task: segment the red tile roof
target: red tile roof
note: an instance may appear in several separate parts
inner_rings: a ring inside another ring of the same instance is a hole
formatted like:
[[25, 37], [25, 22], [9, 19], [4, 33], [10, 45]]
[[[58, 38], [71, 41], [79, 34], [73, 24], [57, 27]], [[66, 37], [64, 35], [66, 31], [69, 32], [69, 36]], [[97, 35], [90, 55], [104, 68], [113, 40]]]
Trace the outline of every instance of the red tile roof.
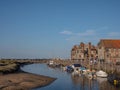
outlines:
[[105, 48], [120, 48], [120, 40], [115, 40], [117, 39], [113, 40], [115, 39], [103, 39], [99, 42], [103, 43], [101, 44], [104, 45]]

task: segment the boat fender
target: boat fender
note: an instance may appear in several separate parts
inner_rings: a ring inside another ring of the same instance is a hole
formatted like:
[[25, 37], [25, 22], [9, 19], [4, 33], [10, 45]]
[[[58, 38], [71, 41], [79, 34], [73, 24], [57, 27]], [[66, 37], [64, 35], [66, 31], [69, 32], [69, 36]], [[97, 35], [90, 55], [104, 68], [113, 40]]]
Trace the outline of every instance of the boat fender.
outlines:
[[118, 84], [117, 83], [117, 80], [114, 80], [114, 85]]

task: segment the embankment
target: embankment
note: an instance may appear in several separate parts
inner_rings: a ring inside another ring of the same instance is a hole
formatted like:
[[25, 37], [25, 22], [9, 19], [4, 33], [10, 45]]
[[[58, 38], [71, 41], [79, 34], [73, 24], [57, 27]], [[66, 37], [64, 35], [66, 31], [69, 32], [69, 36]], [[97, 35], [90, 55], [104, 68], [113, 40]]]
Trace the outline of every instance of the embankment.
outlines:
[[[20, 66], [24, 64], [22, 63], [7, 61], [0, 61], [0, 90], [31, 90], [32, 88], [41, 87], [51, 84], [54, 80], [55, 80], [57, 79], [46, 76], [38, 75], [24, 72], [20, 70]], [[25, 64], [27, 64], [26, 62]]]

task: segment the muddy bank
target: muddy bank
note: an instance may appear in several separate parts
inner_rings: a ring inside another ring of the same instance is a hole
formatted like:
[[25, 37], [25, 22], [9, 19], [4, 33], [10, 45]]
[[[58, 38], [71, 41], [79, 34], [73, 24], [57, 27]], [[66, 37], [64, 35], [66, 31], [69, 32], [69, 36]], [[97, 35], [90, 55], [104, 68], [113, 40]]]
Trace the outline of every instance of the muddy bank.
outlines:
[[51, 84], [55, 79], [56, 78], [46, 77], [48, 76], [37, 75], [29, 73], [21, 72], [17, 72], [19, 73], [14, 73], [2, 75], [0, 75], [0, 90], [29, 90], [33, 88], [41, 87]]
[[32, 63], [28, 61], [24, 62], [20, 61], [8, 60], [0, 60], [0, 90], [31, 90], [29, 89], [40, 87], [45, 86], [51, 83], [56, 79], [54, 78], [53, 78], [45, 76], [39, 75], [28, 73], [21, 71], [20, 67], [27, 64], [31, 64]]

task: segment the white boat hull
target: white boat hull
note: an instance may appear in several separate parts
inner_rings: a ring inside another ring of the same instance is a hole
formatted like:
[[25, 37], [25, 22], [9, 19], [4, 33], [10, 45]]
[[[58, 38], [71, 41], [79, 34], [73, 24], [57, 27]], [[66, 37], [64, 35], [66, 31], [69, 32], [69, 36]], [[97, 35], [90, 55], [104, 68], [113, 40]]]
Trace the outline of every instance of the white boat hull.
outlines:
[[96, 75], [99, 77], [105, 78], [109, 75], [105, 72], [103, 71], [100, 71], [96, 72]]
[[99, 77], [106, 78], [108, 76], [106, 75], [99, 75], [95, 74]]

